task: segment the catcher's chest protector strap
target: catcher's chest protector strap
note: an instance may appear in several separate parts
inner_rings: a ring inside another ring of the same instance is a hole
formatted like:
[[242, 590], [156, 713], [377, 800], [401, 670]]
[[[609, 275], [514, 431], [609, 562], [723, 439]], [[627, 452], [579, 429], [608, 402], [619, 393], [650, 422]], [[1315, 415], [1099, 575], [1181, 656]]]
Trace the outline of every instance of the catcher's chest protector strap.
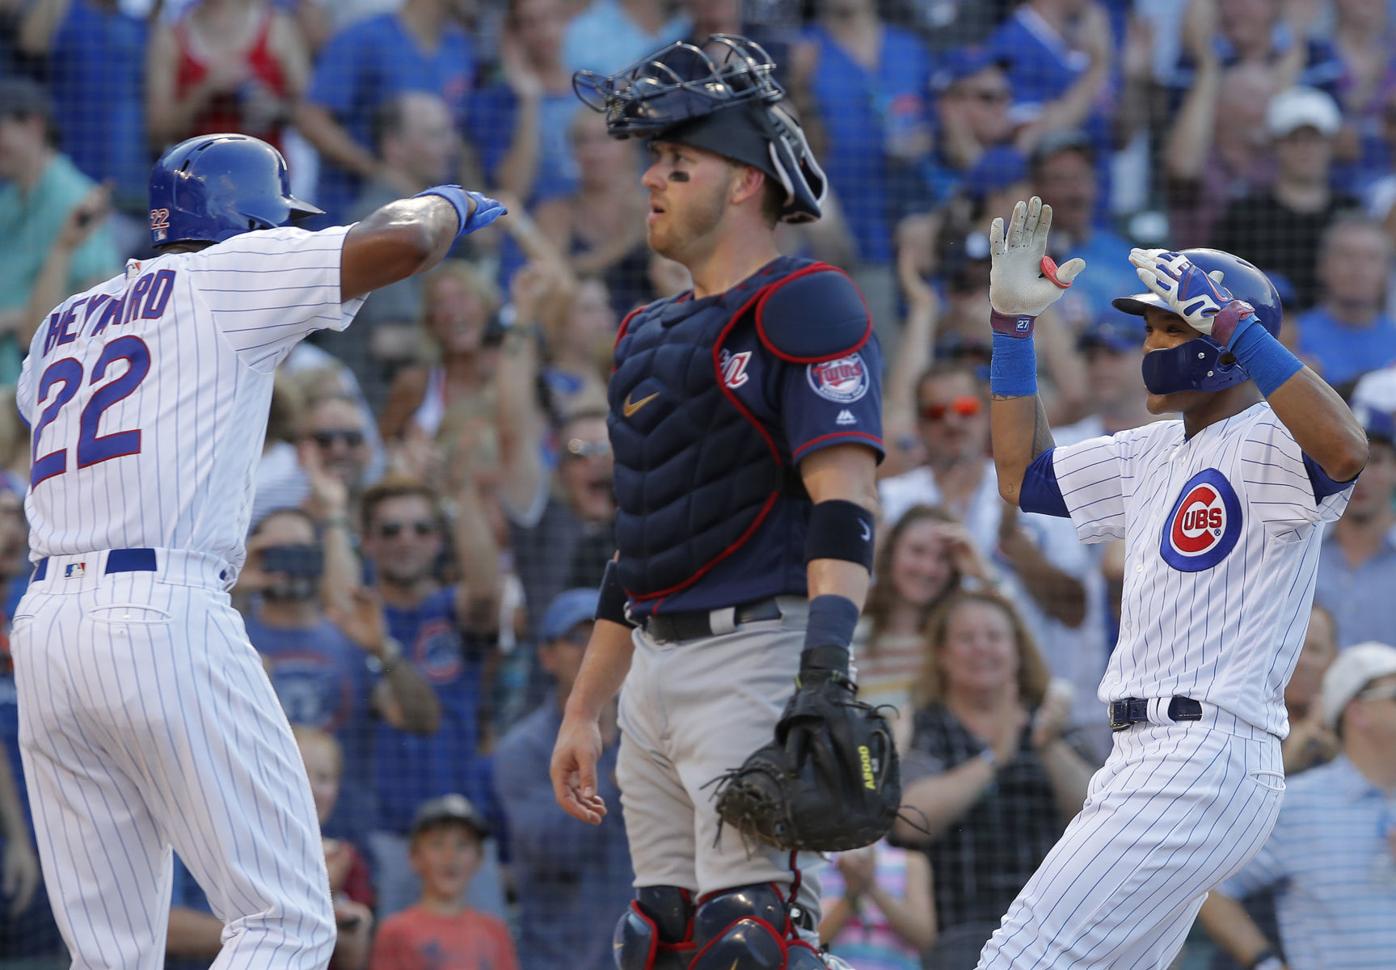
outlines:
[[800, 938], [791, 917], [790, 906], [778, 885], [757, 884], [720, 891], [706, 898], [698, 907], [694, 929], [694, 944], [697, 950], [688, 970], [825, 970], [825, 962], [812, 945]]
[[637, 895], [618, 922], [613, 935], [613, 944], [618, 970], [687, 970], [695, 947], [692, 940], [695, 910], [691, 892], [671, 885], [638, 888]]

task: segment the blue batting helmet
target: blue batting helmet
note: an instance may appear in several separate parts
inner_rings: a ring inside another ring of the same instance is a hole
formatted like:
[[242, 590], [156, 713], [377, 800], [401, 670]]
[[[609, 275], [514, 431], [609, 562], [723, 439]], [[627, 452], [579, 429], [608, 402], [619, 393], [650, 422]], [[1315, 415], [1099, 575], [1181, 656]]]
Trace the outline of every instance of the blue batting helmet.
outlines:
[[609, 134], [617, 138], [637, 137], [681, 143], [703, 149], [761, 170], [782, 187], [785, 196], [781, 214], [782, 221], [805, 222], [819, 219], [828, 181], [813, 155], [799, 122], [784, 107], [786, 92], [774, 77], [775, 63], [760, 45], [739, 35], [713, 34], [701, 45], [676, 41], [610, 76], [582, 70], [573, 75], [573, 90], [587, 106], [605, 115]]
[[278, 149], [254, 137], [232, 133], [200, 136], [183, 141], [166, 151], [152, 169], [149, 197], [152, 245], [159, 247], [181, 242], [220, 242], [247, 231], [280, 227], [306, 216], [323, 214], [323, 210], [290, 195], [287, 165]]
[[[1219, 391], [1248, 380], [1249, 376], [1228, 351], [1209, 336], [1204, 335], [1172, 348], [1148, 352], [1144, 356], [1142, 367], [1145, 384], [1151, 393], [1164, 394], [1186, 390]], [[1222, 286], [1236, 298], [1245, 301], [1254, 309], [1259, 323], [1273, 336], [1278, 336], [1283, 316], [1283, 307], [1278, 291], [1269, 278], [1250, 262], [1223, 251], [1200, 248], [1180, 251], [1188, 260], [1211, 276], [1220, 273]], [[1172, 312], [1164, 300], [1150, 292], [1112, 300], [1114, 308], [1141, 317], [1149, 306]]]

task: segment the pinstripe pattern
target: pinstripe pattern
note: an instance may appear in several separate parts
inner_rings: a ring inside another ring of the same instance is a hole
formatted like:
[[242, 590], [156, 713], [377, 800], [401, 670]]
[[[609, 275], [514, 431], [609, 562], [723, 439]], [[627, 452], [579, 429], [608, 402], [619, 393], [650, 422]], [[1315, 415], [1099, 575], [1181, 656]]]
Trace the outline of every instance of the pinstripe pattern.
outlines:
[[1396, 818], [1396, 796], [1367, 780], [1344, 754], [1330, 763], [1304, 772], [1289, 785], [1275, 828], [1263, 847], [1242, 870], [1218, 888], [1227, 895], [1240, 897], [1270, 886], [1278, 889], [1276, 901], [1280, 935], [1291, 970], [1384, 970], [1396, 962], [1396, 864], [1388, 837]]
[[1069, 970], [1076, 968], [1165, 969], [1180, 947], [1207, 890], [1233, 873], [1256, 851], [1273, 826], [1283, 793], [1282, 766], [1278, 739], [1223, 716], [1227, 725], [1145, 725], [1117, 734], [1113, 753], [1092, 781], [1084, 807], [1017, 898], [980, 958], [980, 969]]
[[[314, 233], [288, 228], [248, 233], [204, 250], [130, 262], [125, 273], [65, 302], [35, 336], [17, 388], [19, 411], [36, 431], [35, 454], [57, 455], [26, 497], [32, 556], [48, 558], [45, 578], [31, 585], [14, 616], [13, 644], [21, 713], [21, 746], [45, 877], [56, 917], [78, 968], [115, 967], [145, 970], [163, 966], [171, 887], [171, 849], [178, 851], [226, 927], [216, 968], [325, 968], [336, 939], [319, 830], [306, 776], [282, 709], [226, 593], [240, 569], [276, 365], [313, 329], [347, 327], [363, 301], [340, 302], [340, 253], [348, 227]], [[153, 548], [158, 571], [105, 575], [106, 549]], [[44, 373], [58, 374], [38, 401]]]
[[[1276, 736], [1285, 737], [1288, 727], [1282, 694], [1298, 656], [1312, 598], [1324, 525], [1340, 517], [1351, 491], [1345, 490], [1316, 503], [1299, 447], [1268, 405], [1262, 403], [1185, 439], [1181, 422], [1164, 422], [1056, 449], [1053, 455], [1058, 482], [1082, 542], [1124, 538], [1126, 565], [1119, 641], [1098, 692], [1102, 702], [1131, 696], [1153, 698], [1183, 694], [1218, 706]], [[1179, 571], [1160, 556], [1160, 538], [1184, 485], [1208, 468], [1217, 469], [1236, 491], [1241, 504], [1240, 537], [1232, 551], [1210, 568], [1196, 572]]]
[[[151, 547], [193, 549], [211, 553], [240, 569], [251, 510], [253, 473], [262, 448], [275, 368], [303, 337], [319, 328], [345, 329], [363, 300], [339, 304], [339, 254], [347, 226], [314, 233], [288, 228], [247, 233], [199, 252], [174, 254], [128, 264], [127, 272], [65, 302], [58, 310], [100, 297], [127, 300], [161, 269], [175, 272], [172, 292], [162, 316], [112, 325], [89, 337], [103, 314], [75, 314], [76, 339], [44, 351], [50, 328], [41, 325], [34, 338], [17, 389], [17, 405], [32, 427], [47, 403], [35, 400], [39, 375], [57, 359], [70, 356], [82, 364], [83, 385], [40, 434], [38, 454], [67, 449], [66, 470], [31, 488], [26, 504], [33, 555], [81, 553], [108, 548]], [[76, 458], [82, 413], [95, 392], [125, 372], [125, 364], [114, 364], [100, 382], [87, 380], [108, 341], [129, 335], [139, 337], [150, 351], [150, 372], [134, 391], [102, 411], [98, 432], [140, 431], [140, 453], [79, 467]]]
[[[50, 561], [49, 578], [32, 586], [14, 617], [13, 646], [21, 705], [20, 739], [26, 778], [34, 799], [36, 835], [59, 926], [75, 957], [74, 967], [158, 968], [163, 966], [173, 846], [208, 893], [213, 910], [227, 925], [217, 968], [324, 968], [336, 939], [318, 825], [297, 747], [252, 645], [226, 594], [206, 584], [180, 585], [145, 572], [105, 576], [91, 566], [79, 577], [63, 579], [65, 560]], [[216, 583], [215, 562], [207, 561], [203, 578]], [[197, 565], [185, 562], [183, 574], [198, 574]]]
[[[1093, 779], [1083, 809], [1023, 889], [981, 955], [979, 968], [1070, 970], [1074, 968], [1164, 968], [1179, 948], [1207, 892], [1254, 857], [1274, 825], [1284, 790], [1279, 740], [1289, 731], [1282, 694], [1298, 655], [1312, 598], [1324, 525], [1342, 515], [1350, 489], [1316, 500], [1300, 448], [1265, 402], [1185, 437], [1182, 422], [1165, 422], [1054, 449], [1052, 467], [1081, 540], [1124, 539], [1126, 564], [1119, 640], [1098, 693], [1102, 702], [1132, 697], [1149, 699], [1149, 723], [1116, 733], [1111, 757]], [[1204, 702], [1202, 722], [1174, 724], [1166, 715], [1168, 700], [1178, 694]]]

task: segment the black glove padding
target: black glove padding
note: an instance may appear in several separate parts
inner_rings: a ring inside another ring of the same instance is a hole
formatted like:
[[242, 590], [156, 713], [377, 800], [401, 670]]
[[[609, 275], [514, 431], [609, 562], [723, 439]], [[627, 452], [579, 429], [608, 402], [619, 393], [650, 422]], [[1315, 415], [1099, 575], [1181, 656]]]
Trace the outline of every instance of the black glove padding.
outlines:
[[802, 669], [800, 685], [788, 703], [775, 729], [775, 739], [749, 756], [742, 766], [718, 778], [717, 810], [722, 820], [749, 836], [786, 850], [841, 851], [862, 847], [883, 838], [897, 817], [901, 793], [898, 759], [889, 725], [875, 708], [856, 699], [856, 689], [846, 676], [810, 677], [808, 668]]

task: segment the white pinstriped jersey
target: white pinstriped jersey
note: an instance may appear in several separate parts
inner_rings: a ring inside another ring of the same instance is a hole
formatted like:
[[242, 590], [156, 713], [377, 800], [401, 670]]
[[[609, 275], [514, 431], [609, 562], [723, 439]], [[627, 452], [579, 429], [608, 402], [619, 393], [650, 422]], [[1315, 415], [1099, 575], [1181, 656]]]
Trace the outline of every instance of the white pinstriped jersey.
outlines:
[[311, 233], [293, 227], [250, 232], [198, 252], [165, 254], [149, 261], [129, 261], [125, 273], [64, 301], [36, 331], [17, 388], [17, 405], [30, 427], [33, 462], [27, 504], [32, 558], [117, 548], [148, 547], [190, 550], [221, 557], [235, 572], [241, 566], [252, 501], [254, 468], [263, 446], [275, 368], [301, 338], [318, 329], [345, 329], [362, 304], [362, 298], [340, 303], [340, 256], [348, 226]]
[[1340, 517], [1351, 493], [1350, 487], [1318, 500], [1298, 444], [1267, 403], [1260, 403], [1185, 439], [1182, 421], [1162, 422], [1053, 449], [1053, 466], [1060, 489], [1082, 542], [1125, 539], [1126, 569], [1119, 640], [1099, 690], [1100, 701], [1185, 695], [1212, 704], [1281, 739], [1289, 729], [1282, 695], [1297, 658], [1308, 621], [1324, 525]]

